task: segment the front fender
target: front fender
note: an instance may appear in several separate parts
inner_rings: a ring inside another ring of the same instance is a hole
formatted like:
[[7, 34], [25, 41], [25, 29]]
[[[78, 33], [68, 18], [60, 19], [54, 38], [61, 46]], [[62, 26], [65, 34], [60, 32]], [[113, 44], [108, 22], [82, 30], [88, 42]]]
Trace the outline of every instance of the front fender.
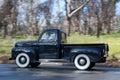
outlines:
[[73, 63], [75, 58], [75, 57], [80, 54], [85, 54], [90, 58], [91, 62], [96, 62], [100, 60], [101, 58], [100, 59], [101, 55], [101, 54], [99, 50], [95, 49], [72, 49], [70, 52], [70, 58]]
[[28, 54], [31, 60], [31, 61], [38, 60], [38, 57], [36, 53], [34, 48], [28, 47], [14, 47], [12, 50], [12, 59], [15, 60], [18, 54], [23, 53], [24, 53]]

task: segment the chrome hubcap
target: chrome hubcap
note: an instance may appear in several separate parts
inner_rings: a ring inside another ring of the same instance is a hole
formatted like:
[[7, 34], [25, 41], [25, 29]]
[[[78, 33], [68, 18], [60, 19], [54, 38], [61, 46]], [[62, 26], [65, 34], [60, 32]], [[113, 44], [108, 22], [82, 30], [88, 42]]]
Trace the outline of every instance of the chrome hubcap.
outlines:
[[86, 63], [84, 59], [80, 59], [80, 64], [83, 65]]
[[21, 57], [20, 60], [21, 63], [25, 63], [26, 62], [26, 58], [25, 57]]

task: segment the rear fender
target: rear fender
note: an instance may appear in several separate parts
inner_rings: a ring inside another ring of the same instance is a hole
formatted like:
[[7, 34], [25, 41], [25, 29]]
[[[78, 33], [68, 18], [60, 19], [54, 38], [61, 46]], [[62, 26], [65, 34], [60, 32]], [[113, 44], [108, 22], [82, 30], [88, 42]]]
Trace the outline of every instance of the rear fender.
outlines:
[[70, 53], [70, 61], [73, 62], [74, 62], [75, 57], [80, 54], [85, 54], [90, 58], [91, 62], [95, 62], [99, 61], [100, 57], [101, 56], [100, 51], [99, 51], [95, 49], [72, 49]]

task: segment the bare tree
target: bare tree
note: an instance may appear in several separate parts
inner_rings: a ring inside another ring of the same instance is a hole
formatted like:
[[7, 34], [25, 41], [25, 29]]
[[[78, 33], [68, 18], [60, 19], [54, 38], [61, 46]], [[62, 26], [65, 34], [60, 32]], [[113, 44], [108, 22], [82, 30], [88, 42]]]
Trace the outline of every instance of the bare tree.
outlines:
[[17, 23], [18, 11], [18, 7], [17, 9], [18, 5], [18, 0], [12, 0], [13, 7], [11, 11], [11, 20], [12, 30], [11, 35], [13, 35], [13, 38], [16, 34], [17, 30]]
[[[39, 28], [38, 24], [39, 24], [40, 17], [42, 10], [40, 13], [40, 9], [41, 10], [38, 6], [42, 4], [35, 2], [38, 0], [22, 0], [22, 4], [24, 4], [22, 5], [24, 12], [25, 13], [21, 15], [25, 15], [25, 21], [23, 21], [27, 23], [25, 23], [26, 27], [26, 32], [31, 35], [33, 36], [34, 35], [38, 35], [39, 33]], [[24, 5], [25, 3], [27, 5]], [[36, 3], [37, 3], [37, 4], [36, 5]], [[26, 26], [26, 24], [27, 24], [27, 25]]]
[[88, 0], [86, 0], [82, 1], [82, 2], [78, 8], [71, 10], [71, 6], [70, 8], [71, 4], [71, 0], [65, 0], [66, 4], [66, 13], [68, 24], [69, 24], [68, 29], [68, 37], [70, 35], [71, 25], [71, 17], [81, 9], [90, 1]]
[[102, 8], [102, 14], [103, 20], [102, 18], [103, 22], [103, 28], [105, 31], [104, 32], [109, 34], [110, 33], [112, 29], [111, 30], [112, 27], [111, 26], [112, 20], [115, 14], [115, 0], [106, 0], [108, 1], [104, 0], [101, 0]]
[[[28, 32], [28, 34], [34, 35], [38, 34], [40, 29], [42, 25], [39, 23], [42, 22], [44, 27], [45, 25], [47, 29], [48, 28], [54, 25], [58, 26], [59, 28], [63, 28], [63, 22], [66, 22], [67, 20], [67, 32], [69, 36], [71, 32], [74, 28], [74, 31], [78, 31], [81, 34], [91, 34], [89, 35], [96, 34], [98, 38], [99, 37], [101, 33], [111, 33], [111, 31], [116, 27], [113, 27], [113, 23], [115, 14], [115, 4], [120, 0], [64, 0], [65, 4], [66, 11], [66, 15], [63, 13], [59, 11], [56, 14], [56, 16], [53, 15], [55, 3], [56, 5], [57, 3], [60, 10], [61, 6], [61, 1], [53, 0], [46, 0], [45, 2], [41, 3], [37, 0], [3, 0], [3, 3], [0, 9], [0, 31], [4, 32], [4, 37], [6, 37], [6, 35], [11, 35], [16, 36], [14, 35], [20, 31], [17, 30], [21, 30], [21, 32]], [[22, 10], [20, 8], [21, 6]], [[66, 20], [65, 18], [66, 17]]]
[[12, 1], [10, 0], [4, 0], [4, 2], [2, 6], [2, 10], [3, 12], [2, 13], [3, 17], [3, 21], [2, 22], [4, 30], [4, 35], [3, 33], [4, 37], [3, 35], [4, 39], [8, 34], [8, 26], [10, 19], [11, 11], [13, 7]]
[[89, 18], [88, 16], [89, 20], [89, 27], [90, 25], [89, 30], [92, 31], [96, 32], [98, 38], [100, 36], [101, 32], [106, 33], [110, 33], [112, 29], [111, 25], [113, 20], [113, 18], [115, 14], [115, 0], [93, 0], [89, 2], [88, 6], [89, 14]]

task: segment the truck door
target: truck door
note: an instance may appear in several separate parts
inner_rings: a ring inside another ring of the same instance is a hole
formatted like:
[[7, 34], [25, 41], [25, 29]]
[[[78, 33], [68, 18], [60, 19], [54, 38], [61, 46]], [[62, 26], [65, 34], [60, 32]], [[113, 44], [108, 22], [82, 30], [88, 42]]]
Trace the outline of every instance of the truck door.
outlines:
[[41, 34], [39, 49], [39, 58], [42, 59], [57, 59], [59, 56], [59, 46], [57, 41], [58, 41], [57, 31], [55, 30], [51, 30], [49, 31], [43, 32], [42, 36]]

